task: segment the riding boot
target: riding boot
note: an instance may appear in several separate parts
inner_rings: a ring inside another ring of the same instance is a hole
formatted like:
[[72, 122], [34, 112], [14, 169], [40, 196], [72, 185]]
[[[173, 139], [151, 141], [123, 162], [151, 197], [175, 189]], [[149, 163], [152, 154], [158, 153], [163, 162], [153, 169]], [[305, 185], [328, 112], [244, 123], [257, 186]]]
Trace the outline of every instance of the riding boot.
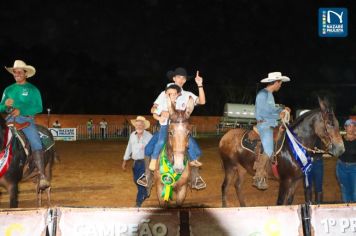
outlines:
[[265, 190], [268, 188], [267, 179], [268, 176], [267, 175], [266, 167], [269, 159], [268, 155], [266, 153], [262, 153], [255, 162], [253, 168], [257, 170], [256, 171], [254, 178], [253, 176], [253, 186], [257, 187], [260, 190]]
[[193, 166], [191, 168], [191, 188], [194, 188], [198, 190], [206, 188], [206, 184], [204, 180], [202, 178], [199, 173], [199, 167]]
[[144, 162], [145, 160], [145, 173], [137, 180], [137, 184], [141, 185], [142, 186], [146, 187], [147, 193], [147, 195], [149, 198], [153, 183], [153, 174], [151, 170], [149, 169], [150, 159], [149, 157], [145, 157]]
[[32, 156], [36, 166], [38, 170], [40, 175], [39, 188], [39, 189], [43, 190], [49, 187], [50, 186], [50, 182], [49, 181], [45, 175], [44, 158], [44, 154], [42, 150], [37, 150], [32, 152]]
[[315, 200], [316, 204], [322, 204], [323, 202], [323, 192], [317, 192], [315, 195]]

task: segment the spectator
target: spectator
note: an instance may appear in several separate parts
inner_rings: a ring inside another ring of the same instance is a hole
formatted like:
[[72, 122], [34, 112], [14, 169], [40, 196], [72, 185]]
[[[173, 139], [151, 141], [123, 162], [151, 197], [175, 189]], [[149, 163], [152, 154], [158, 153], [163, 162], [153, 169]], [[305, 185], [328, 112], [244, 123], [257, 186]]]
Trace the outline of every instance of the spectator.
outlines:
[[94, 128], [93, 120], [90, 118], [87, 122], [87, 129], [88, 139], [92, 139], [93, 137], [93, 126]]
[[142, 176], [145, 171], [144, 150], [147, 143], [148, 143], [152, 136], [150, 132], [146, 131], [150, 126], [150, 122], [143, 117], [138, 115], [137, 119], [131, 120], [132, 125], [135, 127], [135, 131], [131, 133], [125, 153], [123, 159], [122, 168], [125, 172], [126, 168], [127, 162], [130, 158], [134, 160], [133, 168], [134, 182], [136, 185], [138, 190], [136, 198], [136, 207], [141, 207], [142, 203], [147, 197], [147, 193], [146, 188], [142, 186], [137, 184], [137, 181], [140, 176]]
[[102, 139], [106, 139], [107, 137], [107, 128], [108, 124], [106, 120], [103, 117], [102, 120], [99, 124], [100, 128], [100, 134]]
[[[305, 198], [312, 202], [313, 189], [314, 189], [315, 203], [319, 204], [323, 203], [323, 189], [322, 187], [323, 183], [324, 169], [323, 154], [321, 153], [316, 153], [312, 155], [313, 160], [311, 170], [309, 174], [308, 175], [308, 187], [305, 186], [306, 190], [306, 194], [308, 194], [309, 195]], [[318, 149], [322, 149], [323, 143], [322, 145], [321, 139], [318, 138], [314, 146], [318, 148]]]
[[57, 119], [53, 124], [53, 126], [52, 124], [53, 128], [61, 128], [61, 125]]
[[345, 151], [339, 158], [337, 162], [336, 169], [336, 174], [340, 185], [342, 197], [342, 201], [346, 203], [349, 202], [356, 202], [356, 131], [355, 127], [356, 125], [356, 121], [350, 119], [345, 122], [344, 126], [346, 133], [343, 137], [345, 147]]

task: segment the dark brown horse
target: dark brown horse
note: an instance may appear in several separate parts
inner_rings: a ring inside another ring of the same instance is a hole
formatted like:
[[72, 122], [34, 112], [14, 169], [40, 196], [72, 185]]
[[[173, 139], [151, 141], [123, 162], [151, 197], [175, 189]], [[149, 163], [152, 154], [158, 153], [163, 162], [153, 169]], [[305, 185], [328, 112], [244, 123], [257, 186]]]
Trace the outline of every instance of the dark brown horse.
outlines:
[[180, 178], [171, 185], [172, 189], [172, 192], [174, 192], [177, 206], [181, 206], [185, 200], [189, 177], [190, 177], [190, 167], [186, 158], [187, 154], [186, 153], [188, 145], [188, 142], [192, 127], [189, 123], [188, 120], [194, 108], [194, 102], [190, 98], [185, 111], [175, 110], [175, 107], [169, 102], [168, 108], [170, 115], [170, 124], [168, 130], [168, 135], [166, 145], [166, 152], [161, 153], [157, 162], [155, 171], [154, 172], [154, 180], [157, 187], [157, 195], [160, 206], [167, 206], [170, 200], [162, 196], [162, 191], [168, 191], [166, 187], [163, 183], [163, 181], [172, 181], [173, 177], [169, 174], [162, 174], [160, 170], [160, 163], [163, 157], [162, 154], [166, 153], [166, 157], [171, 164], [175, 175], [180, 175]]
[[[290, 127], [302, 145], [309, 151], [313, 150], [313, 146], [317, 138], [321, 139], [327, 149], [324, 151], [337, 157], [344, 152], [344, 147], [342, 139], [340, 135], [338, 122], [327, 100], [323, 100], [319, 99], [320, 108], [314, 110], [304, 114], [293, 122]], [[247, 130], [239, 128], [228, 131], [222, 138], [219, 144], [219, 149], [225, 173], [225, 177], [222, 186], [222, 206], [227, 207], [226, 197], [227, 189], [237, 172], [237, 177], [234, 183], [237, 196], [241, 206], [246, 206], [244, 195], [241, 191], [245, 173], [247, 172], [254, 176], [254, 171], [253, 167], [256, 157], [255, 153], [242, 147], [242, 138]], [[303, 173], [292, 153], [286, 140], [281, 147], [277, 155], [277, 159], [279, 176], [279, 190], [277, 204], [282, 205], [292, 204], [295, 191], [298, 182], [303, 177]], [[273, 178], [271, 169], [269, 167], [269, 175]]]
[[[0, 177], [0, 187], [4, 187], [8, 191], [9, 195], [10, 202], [9, 207], [12, 208], [18, 207], [18, 185], [20, 181], [33, 180], [36, 184], [36, 190], [37, 196], [38, 206], [41, 206], [42, 194], [42, 190], [38, 189], [39, 179], [39, 174], [31, 158], [27, 156], [24, 150], [23, 146], [18, 139], [14, 136], [12, 139], [12, 158], [8, 168], [4, 175]], [[46, 150], [44, 155], [45, 173], [49, 180], [51, 177], [51, 169], [56, 153], [53, 145]], [[0, 117], [0, 147], [3, 147], [4, 143], [4, 139], [7, 126], [5, 121], [1, 115]], [[49, 130], [42, 126], [37, 126], [38, 130], [50, 140], [53, 142], [53, 137]], [[47, 199], [49, 204], [50, 198], [50, 188], [46, 189], [47, 193]], [[27, 141], [23, 135], [21, 135], [22, 132], [18, 131], [23, 138], [25, 142]]]

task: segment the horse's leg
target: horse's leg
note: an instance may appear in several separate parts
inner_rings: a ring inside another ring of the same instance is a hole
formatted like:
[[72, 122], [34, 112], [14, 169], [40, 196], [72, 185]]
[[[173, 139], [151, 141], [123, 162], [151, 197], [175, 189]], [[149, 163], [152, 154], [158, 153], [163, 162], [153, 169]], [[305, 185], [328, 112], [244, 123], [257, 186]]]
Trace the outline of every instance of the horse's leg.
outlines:
[[10, 208], [17, 208], [18, 206], [18, 183], [12, 183], [8, 185], [8, 189], [10, 200]]
[[183, 185], [182, 185], [176, 193], [176, 203], [178, 207], [181, 207], [183, 204], [186, 197], [187, 185], [187, 184]]
[[293, 180], [295, 181], [292, 181], [286, 197], [287, 203], [289, 205], [291, 205], [293, 202], [296, 188], [299, 181], [297, 180]]
[[239, 164], [238, 163], [237, 172], [238, 174], [234, 184], [235, 190], [241, 207], [245, 207], [246, 205], [244, 196], [242, 192], [242, 186], [244, 181], [244, 177], [247, 171]]
[[281, 179], [280, 181], [278, 197], [277, 201], [277, 205], [286, 205], [287, 203], [287, 198], [288, 192], [290, 188], [292, 181], [289, 177], [288, 179]]
[[47, 193], [47, 199], [48, 207], [50, 207], [51, 203], [51, 187], [50, 187], [46, 189]]
[[225, 177], [223, 183], [221, 187], [222, 195], [222, 207], [227, 207], [226, 194], [227, 194], [228, 186], [230, 185], [231, 181], [235, 174], [233, 167], [225, 167], [225, 165], [224, 164], [225, 172]]

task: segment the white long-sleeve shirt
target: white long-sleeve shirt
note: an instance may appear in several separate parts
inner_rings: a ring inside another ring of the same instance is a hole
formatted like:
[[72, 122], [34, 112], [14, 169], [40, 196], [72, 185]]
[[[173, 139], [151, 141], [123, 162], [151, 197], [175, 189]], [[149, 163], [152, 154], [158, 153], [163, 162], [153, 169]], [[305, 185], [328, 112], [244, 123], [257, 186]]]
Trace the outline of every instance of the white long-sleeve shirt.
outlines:
[[134, 160], [139, 160], [144, 159], [144, 151], [145, 147], [150, 140], [152, 136], [153, 135], [149, 132], [145, 130], [144, 131], [141, 137], [139, 138], [137, 135], [136, 131], [132, 132], [129, 139], [124, 156], [123, 160], [128, 160], [131, 158]]

